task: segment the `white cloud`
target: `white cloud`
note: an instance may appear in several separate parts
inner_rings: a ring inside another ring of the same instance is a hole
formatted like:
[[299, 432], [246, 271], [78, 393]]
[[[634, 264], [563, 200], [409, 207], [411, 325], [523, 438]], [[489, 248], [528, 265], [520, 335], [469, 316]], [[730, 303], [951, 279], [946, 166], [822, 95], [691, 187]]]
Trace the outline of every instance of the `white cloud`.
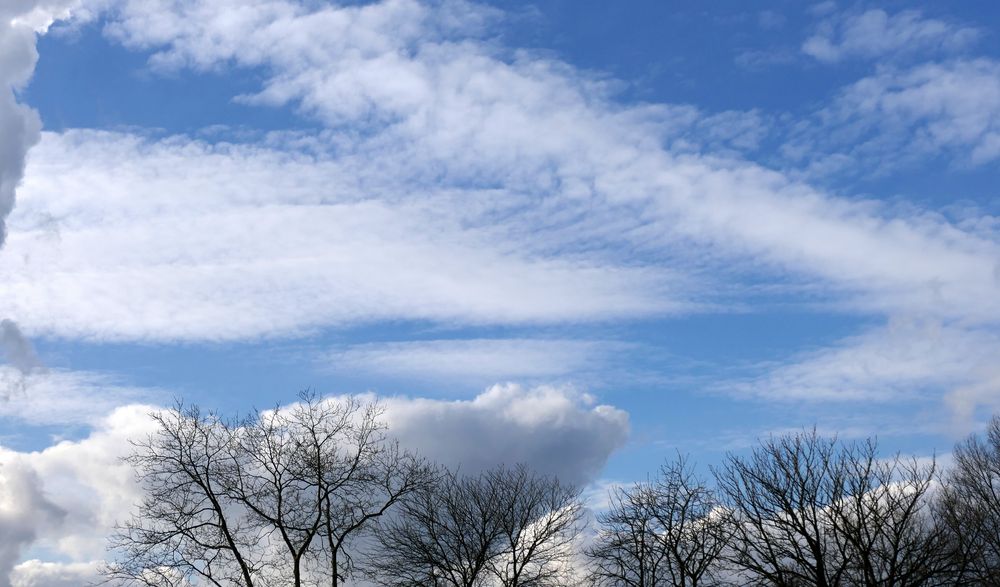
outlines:
[[[117, 409], [100, 421], [88, 437], [79, 441], [63, 441], [39, 452], [21, 452], [0, 448], [0, 477], [5, 487], [3, 499], [20, 520], [15, 526], [27, 539], [19, 543], [1, 541], [19, 555], [26, 553], [28, 547], [41, 548], [74, 563], [83, 563], [103, 558], [104, 540], [116, 520], [130, 510], [138, 495], [133, 482], [133, 471], [118, 460], [131, 449], [128, 441], [152, 430], [150, 421], [145, 415], [152, 408], [134, 405]], [[0, 562], [0, 586], [5, 581], [16, 586], [38, 584], [38, 575], [51, 576], [56, 568], [41, 568], [31, 563], [23, 564], [12, 574], [18, 555]], [[72, 566], [64, 572], [80, 571], [79, 566]]]
[[36, 32], [44, 32], [56, 18], [68, 18], [71, 9], [79, 0], [7, 0], [0, 7], [0, 248], [6, 236], [6, 220], [15, 205], [15, 191], [23, 176], [26, 153], [38, 140], [41, 123], [36, 112], [18, 102], [14, 91], [23, 88], [32, 75], [38, 56], [36, 48]]
[[100, 420], [114, 407], [143, 400], [148, 401], [161, 394], [157, 391], [130, 386], [110, 375], [96, 372], [74, 371], [57, 369], [37, 370], [27, 374], [8, 366], [0, 366], [0, 418], [35, 425], [92, 424]]
[[971, 378], [952, 389], [945, 395], [944, 402], [951, 412], [953, 429], [961, 434], [966, 433], [973, 428], [973, 423], [980, 419], [984, 410], [989, 413], [997, 413], [1000, 409], [1000, 367], [997, 366], [996, 357], [998, 353], [994, 352], [990, 363], [978, 366], [976, 377]]
[[891, 321], [887, 327], [874, 329], [864, 334], [848, 338], [831, 347], [802, 354], [783, 364], [766, 363], [757, 367], [766, 374], [749, 380], [721, 385], [719, 389], [740, 395], [746, 394], [773, 399], [796, 401], [872, 401], [891, 402], [941, 396], [957, 388], [978, 384], [995, 376], [994, 364], [1000, 351], [1000, 337], [990, 329], [971, 329], [960, 324], [952, 325], [931, 321], [898, 318]]
[[[0, 315], [16, 316], [29, 332], [92, 340], [231, 340], [300, 334], [331, 326], [390, 320], [510, 324], [593, 321], [696, 311], [730, 301], [745, 276], [774, 285], [806, 281], [848, 309], [927, 316], [942, 327], [932, 337], [876, 331], [795, 360], [742, 385], [742, 391], [765, 397], [889, 398], [916, 388], [962, 384], [962, 372], [986, 361], [997, 344], [988, 330], [1000, 320], [1000, 238], [986, 218], [973, 229], [933, 214], [833, 196], [737, 157], [760, 143], [767, 124], [755, 112], [712, 115], [670, 106], [620, 106], [612, 100], [610, 85], [558, 61], [504, 49], [478, 35], [494, 11], [456, 1], [432, 6], [401, 0], [350, 8], [272, 0], [113, 0], [108, 34], [129, 46], [152, 49], [156, 68], [257, 68], [265, 83], [246, 103], [295, 107], [328, 127], [314, 134], [265, 136], [253, 144], [209, 144], [185, 137], [157, 139], [88, 130], [46, 135], [31, 160], [8, 248], [0, 259]], [[467, 402], [392, 397], [386, 412], [396, 435], [429, 456], [474, 470], [501, 460], [522, 461], [575, 480], [590, 480], [627, 435], [628, 415], [568, 388], [500, 385]], [[87, 438], [34, 453], [0, 452], [13, 483], [35, 492], [25, 512], [50, 504], [64, 515], [10, 518], [16, 556], [33, 543], [70, 558], [73, 569], [24, 562], [13, 572], [19, 584], [62, 573], [87, 573], [111, 521], [132, 503], [129, 480], [114, 458], [145, 425], [141, 407], [119, 408]], [[936, 86], [937, 78], [968, 63], [972, 74], [994, 75], [982, 62], [955, 62], [910, 78], [885, 71], [872, 78], [873, 117], [889, 113], [923, 127], [932, 144], [967, 151], [973, 161], [991, 161], [992, 98], [952, 94], [967, 77]], [[460, 360], [476, 361], [476, 370], [546, 376], [572, 371], [597, 352], [582, 341], [437, 343], [347, 349], [339, 359], [402, 373], [453, 374]], [[91, 391], [108, 384], [97, 376], [47, 372], [27, 403], [0, 406], [10, 416], [38, 423], [67, 421], [70, 412], [98, 413]], [[838, 58], [892, 50], [859, 44], [845, 29], [828, 37]], [[65, 388], [81, 390], [58, 401], [67, 414], [45, 412], [44, 403]], [[917, 22], [888, 16], [885, 31]], [[855, 96], [854, 109], [868, 107], [862, 85]]]
[[995, 163], [1000, 156], [1000, 63], [986, 58], [925, 64], [906, 69], [885, 69], [851, 84], [839, 92], [830, 105], [819, 111], [812, 120], [802, 123], [784, 147], [784, 152], [793, 162], [806, 163], [811, 173], [816, 175], [849, 174], [883, 174], [933, 158], [942, 156], [960, 168]]
[[255, 146], [211, 146], [178, 138], [150, 144], [131, 136], [77, 132], [62, 136], [49, 135], [32, 157], [32, 170], [23, 190], [23, 205], [14, 220], [18, 228], [0, 265], [12, 277], [1, 285], [0, 311], [16, 315], [26, 331], [90, 339], [227, 340], [299, 334], [324, 326], [376, 320], [413, 319], [471, 323], [525, 323], [600, 319], [671, 312], [689, 306], [681, 294], [671, 300], [670, 290], [685, 286], [663, 269], [617, 266], [595, 255], [558, 255], [544, 251], [546, 234], [527, 240], [512, 232], [537, 228], [529, 217], [523, 225], [506, 226], [488, 216], [507, 206], [516, 206], [517, 196], [491, 190], [451, 192], [395, 184], [383, 159], [333, 160]]
[[97, 584], [102, 578], [98, 575], [99, 561], [71, 563], [61, 563], [41, 561], [34, 559], [17, 564], [11, 574], [11, 587], [78, 587], [85, 585]]
[[[123, 0], [111, 14], [110, 34], [133, 47], [152, 49], [160, 67], [259, 67], [264, 86], [251, 102], [295, 106], [328, 127], [312, 134], [264, 134], [256, 143], [210, 144], [185, 137], [156, 139], [87, 130], [48, 135], [33, 153], [7, 256], [0, 257], [0, 270], [12, 278], [0, 284], [0, 312], [18, 316], [27, 332], [96, 340], [237, 340], [265, 336], [293, 336], [337, 325], [411, 319], [443, 323], [529, 324], [609, 320], [703, 310], [739, 300], [746, 277], [794, 300], [799, 284], [842, 308], [886, 314], [905, 313], [979, 330], [1000, 320], [1000, 237], [988, 221], [956, 224], [930, 211], [896, 208], [874, 201], [839, 198], [735, 156], [759, 143], [767, 123], [755, 112], [712, 115], [677, 106], [622, 106], [611, 100], [609, 85], [560, 62], [528, 53], [511, 53], [477, 36], [493, 11], [455, 1], [439, 7], [398, 0], [360, 7], [306, 7], [279, 0], [233, 4], [198, 1], [165, 4]], [[991, 63], [977, 60], [915, 69], [908, 74], [884, 71], [844, 93], [844, 118], [861, 109], [872, 119], [921, 126], [930, 144], [988, 157], [992, 125]], [[571, 352], [546, 366], [528, 360], [529, 371], [555, 373], [576, 360]], [[389, 360], [370, 348], [348, 356], [360, 364]], [[972, 74], [978, 94], [959, 95]], [[388, 369], [412, 370], [400, 356]], [[501, 369], [478, 354], [482, 368]]]
[[597, 370], [608, 364], [609, 355], [628, 347], [620, 343], [582, 340], [548, 339], [455, 339], [420, 341], [375, 343], [355, 345], [324, 354], [321, 359], [334, 371], [365, 372], [408, 379], [476, 381], [482, 380], [497, 381], [564, 377]]
[[[398, 319], [485, 323], [530, 323], [610, 319], [699, 310], [731, 301], [742, 274], [786, 283], [788, 276], [824, 283], [828, 291], [868, 310], [899, 309], [992, 320], [1000, 316], [994, 235], [971, 234], [933, 215], [889, 210], [876, 203], [838, 199], [753, 164], [663, 147], [677, 139], [677, 108], [653, 106], [623, 108], [608, 100], [607, 87], [566, 65], [527, 54], [508, 55], [474, 36], [485, 17], [467, 4], [447, 3], [442, 12], [405, 0], [353, 8], [321, 7], [310, 11], [287, 2], [258, 0], [229, 18], [226, 3], [120, 4], [110, 30], [130, 45], [162, 49], [158, 61], [212, 67], [235, 63], [268, 71], [261, 96], [273, 104], [292, 103], [336, 129], [310, 137], [270, 138], [266, 146], [209, 146], [180, 137], [158, 141], [90, 132], [49, 135], [33, 156], [10, 255], [0, 263], [18, 281], [0, 286], [0, 310], [18, 314], [27, 330], [80, 338], [229, 340], [265, 335], [291, 335], [342, 323]], [[749, 122], [737, 135], [736, 144], [753, 148], [760, 124]]]
[[[936, 218], [895, 217], [870, 202], [857, 205], [833, 198], [753, 165], [698, 156], [679, 157], [661, 148], [674, 128], [675, 109], [646, 106], [625, 109], [609, 101], [607, 86], [562, 63], [523, 53], [508, 56], [475, 36], [491, 12], [460, 2], [445, 3], [443, 13], [413, 1], [397, 0], [358, 8], [291, 11], [285, 2], [259, 0], [247, 13], [258, 15], [240, 36], [215, 23], [225, 13], [199, 1], [159, 15], [170, 35], [152, 34], [142, 26], [145, 5], [124, 2], [114, 32], [129, 42], [160, 50], [164, 61], [207, 65], [229, 63], [270, 68], [261, 94], [272, 104], [294, 104], [334, 126], [374, 123], [374, 138], [354, 144], [354, 149], [386, 161], [378, 168], [396, 170], [410, 182], [426, 181], [429, 173], [442, 186], [466, 182], [498, 184], [512, 192], [533, 194], [528, 203], [554, 226], [553, 212], [586, 214], [589, 222], [569, 225], [576, 240], [588, 238], [606, 246], [611, 228], [619, 246], [657, 248], [674, 263], [700, 265], [704, 257], [753, 258], [829, 279], [851, 288], [891, 290], [892, 297], [928, 305], [928, 283], [946, 284], [943, 303], [952, 309], [990, 306], [989, 313], [996, 316], [998, 284], [990, 277], [997, 245], [962, 233]], [[960, 303], [953, 295], [973, 294], [977, 304]], [[209, 44], [196, 42], [205, 38], [221, 39]]]
[[704, 112], [692, 106], [671, 105], [659, 107], [657, 111], [657, 122], [665, 136], [665, 143], [670, 151], [678, 153], [708, 153], [718, 156], [735, 156], [756, 151], [770, 132], [771, 121], [768, 116], [756, 110], [744, 111], [731, 110], [714, 113]]
[[816, 34], [807, 39], [802, 46], [803, 52], [823, 62], [835, 62], [850, 58], [876, 59], [901, 54], [923, 52], [958, 52], [968, 47], [982, 36], [978, 29], [936, 19], [924, 17], [920, 11], [908, 10], [890, 15], [882, 9], [871, 9], [859, 14], [842, 13], [828, 17], [822, 21]]

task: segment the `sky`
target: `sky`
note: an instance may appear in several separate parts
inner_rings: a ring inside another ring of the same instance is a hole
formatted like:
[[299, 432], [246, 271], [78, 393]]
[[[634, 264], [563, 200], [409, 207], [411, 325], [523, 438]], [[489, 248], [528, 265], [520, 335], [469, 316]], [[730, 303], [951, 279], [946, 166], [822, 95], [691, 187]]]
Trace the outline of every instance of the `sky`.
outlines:
[[885, 451], [939, 457], [1000, 409], [1000, 97], [1000, 7], [980, 2], [664, 2], [396, 0], [3, 0], [0, 11], [0, 304], [0, 587], [63, 587], [88, 579], [103, 556], [103, 538], [137, 495], [130, 473], [119, 462], [131, 439], [149, 433], [148, 412], [179, 399], [230, 414], [292, 402], [300, 390], [381, 398], [393, 434], [433, 459], [471, 469], [518, 460], [585, 486], [595, 495], [609, 485], [638, 480], [680, 450], [705, 470], [766, 436], [810, 427], [848, 440], [876, 435]]

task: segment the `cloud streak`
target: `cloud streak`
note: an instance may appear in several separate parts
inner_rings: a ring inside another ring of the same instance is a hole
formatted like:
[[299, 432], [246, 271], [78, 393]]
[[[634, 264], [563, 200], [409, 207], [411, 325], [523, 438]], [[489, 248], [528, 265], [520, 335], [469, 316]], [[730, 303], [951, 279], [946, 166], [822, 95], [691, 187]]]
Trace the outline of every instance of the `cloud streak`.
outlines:
[[[907, 311], [947, 319], [994, 321], [1000, 316], [1000, 287], [993, 274], [1000, 251], [995, 233], [972, 232], [928, 211], [899, 212], [877, 202], [834, 197], [773, 170], [736, 158], [733, 150], [676, 148], [678, 112], [673, 106], [622, 106], [613, 101], [609, 85], [550, 58], [506, 52], [480, 35], [494, 11], [458, 1], [435, 6], [399, 0], [358, 7], [305, 7], [279, 0], [246, 3], [237, 24], [225, 19], [225, 4], [194, 1], [158, 8], [123, 0], [111, 8], [108, 33], [128, 46], [153, 50], [155, 64], [206, 69], [233, 64], [266, 72], [255, 103], [293, 106], [329, 127], [312, 135], [270, 135], [259, 145], [206, 144], [179, 136], [154, 142], [127, 135], [85, 132], [49, 135], [34, 156], [19, 221], [24, 235], [5, 268], [20, 281], [1, 287], [3, 304], [34, 329], [58, 336], [102, 340], [233, 340], [272, 335], [296, 335], [339, 324], [410, 318], [443, 323], [529, 324], [592, 321], [695, 312], [732, 305], [747, 278], [772, 283], [779, 295], [794, 299], [794, 287], [780, 292], [789, 279], [822, 288], [831, 302], [865, 312]], [[61, 244], [45, 238], [42, 219], [58, 218]], [[751, 122], [741, 148], [753, 148], [758, 122]]]
[[926, 17], [918, 10], [906, 10], [892, 14], [880, 9], [870, 9], [860, 13], [838, 13], [824, 19], [820, 24], [817, 32], [803, 43], [802, 52], [822, 62], [833, 63], [852, 58], [877, 59], [921, 52], [953, 53], [968, 48], [982, 37], [982, 32], [977, 28]]
[[1000, 338], [990, 329], [973, 329], [918, 319], [894, 318], [886, 327], [874, 328], [863, 334], [847, 338], [830, 347], [804, 353], [780, 363], [769, 362], [756, 366], [765, 374], [745, 380], [720, 384], [717, 389], [741, 396], [755, 396], [790, 402], [881, 402], [887, 404], [908, 400], [925, 399], [987, 379], [996, 371], [992, 367], [1000, 350]]
[[811, 173], [827, 176], [838, 174], [856, 175], [861, 174], [882, 175], [938, 157], [944, 157], [959, 169], [995, 164], [1000, 155], [1000, 63], [986, 57], [921, 64], [907, 68], [885, 68], [842, 89], [830, 103], [793, 131], [783, 150], [790, 161], [805, 165]]
[[324, 354], [322, 360], [331, 370], [343, 372], [363, 372], [391, 376], [410, 381], [417, 379], [436, 381], [444, 380], [471, 381], [494, 381], [561, 378], [599, 370], [609, 362], [610, 355], [628, 350], [627, 344], [599, 341], [547, 339], [455, 339], [444, 340], [374, 343], [355, 345]]

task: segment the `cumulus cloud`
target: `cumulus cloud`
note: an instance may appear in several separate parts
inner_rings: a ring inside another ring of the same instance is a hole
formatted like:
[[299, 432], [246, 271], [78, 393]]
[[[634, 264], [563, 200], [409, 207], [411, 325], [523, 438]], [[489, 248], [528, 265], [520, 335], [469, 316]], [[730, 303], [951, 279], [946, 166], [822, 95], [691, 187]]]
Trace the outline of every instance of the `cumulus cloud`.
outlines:
[[609, 405], [595, 405], [594, 398], [570, 388], [546, 386], [528, 388], [515, 384], [498, 384], [471, 400], [448, 401], [417, 398], [396, 397], [385, 399], [386, 419], [392, 433], [406, 446], [415, 448], [427, 457], [470, 473], [498, 464], [524, 463], [540, 471], [555, 475], [570, 483], [584, 483], [594, 480], [612, 452], [623, 445], [628, 435], [628, 414]]
[[38, 141], [41, 123], [36, 112], [18, 102], [14, 91], [21, 89], [31, 77], [38, 57], [35, 44], [36, 33], [45, 31], [56, 18], [67, 18], [70, 13], [69, 9], [76, 4], [78, 0], [14, 0], [0, 5], [0, 248], [7, 237], [6, 219], [13, 209], [15, 202], [15, 191], [23, 176], [27, 151]]
[[880, 9], [871, 9], [861, 13], [838, 13], [825, 18], [818, 27], [818, 31], [803, 43], [802, 52], [820, 61], [831, 63], [850, 58], [873, 59], [891, 57], [895, 55], [920, 52], [936, 52], [951, 53], [965, 49], [981, 37], [981, 31], [976, 28], [926, 17], [918, 10], [907, 10], [892, 14]]
[[[138, 495], [131, 470], [119, 461], [130, 449], [129, 438], [138, 438], [152, 430], [148, 406], [133, 405], [120, 408], [96, 422], [94, 429], [86, 438], [78, 441], [62, 441], [41, 451], [23, 452], [0, 448], [0, 514], [4, 518], [0, 526], [6, 535], [0, 543], [0, 585], [18, 587], [26, 585], [42, 585], [49, 587], [86, 576], [94, 561], [104, 557], [104, 539], [116, 521], [136, 503]], [[29, 547], [51, 553], [68, 564], [48, 564], [19, 560]]]
[[35, 541], [43, 527], [59, 525], [68, 513], [50, 501], [43, 492], [40, 481], [36, 472], [20, 463], [0, 460], [0, 587], [11, 587], [9, 576], [10, 572], [19, 559], [23, 551]]
[[0, 246], [7, 236], [6, 219], [14, 207], [16, 188], [22, 178], [27, 150], [39, 139], [40, 121], [36, 113], [17, 102], [14, 92], [14, 88], [23, 86], [32, 72], [37, 55], [35, 51], [35, 33], [30, 27], [16, 24], [14, 19], [21, 14], [21, 10], [14, 11], [7, 3], [0, 10], [0, 77]]

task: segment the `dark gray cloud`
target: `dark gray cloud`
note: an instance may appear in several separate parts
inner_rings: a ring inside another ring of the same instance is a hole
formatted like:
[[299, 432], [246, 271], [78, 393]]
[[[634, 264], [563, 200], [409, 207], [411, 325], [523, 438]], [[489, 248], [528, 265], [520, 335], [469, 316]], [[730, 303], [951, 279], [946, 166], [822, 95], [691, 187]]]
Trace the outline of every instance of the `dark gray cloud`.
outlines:
[[48, 500], [42, 491], [41, 482], [34, 470], [14, 461], [10, 461], [3, 464], [0, 470], [0, 587], [12, 587], [10, 573], [23, 554], [25, 549], [32, 544], [43, 529], [56, 525], [66, 516], [66, 512]]
[[411, 398], [393, 398], [386, 401], [386, 418], [392, 432], [405, 445], [438, 462], [451, 466], [460, 466], [462, 471], [473, 473], [498, 464], [524, 463], [541, 472], [556, 475], [567, 482], [583, 484], [594, 480], [611, 454], [623, 445], [628, 436], [629, 420], [626, 412], [607, 405], [594, 405], [593, 398], [569, 388], [545, 386], [529, 388], [514, 384], [492, 386], [474, 399], [451, 401]]
[[[13, 210], [16, 202], [16, 190], [24, 175], [27, 151], [40, 140], [41, 122], [37, 112], [18, 102], [15, 91], [25, 85], [32, 75], [38, 56], [36, 48], [36, 33], [45, 30], [55, 12], [64, 12], [72, 0], [6, 0], [0, 4], [0, 250], [7, 239], [7, 219]], [[32, 346], [12, 320], [4, 319], [0, 324], [0, 345], [7, 362], [19, 371], [22, 378], [42, 366]], [[0, 390], [1, 394], [8, 394], [10, 390]]]
[[16, 323], [9, 319], [0, 320], [0, 348], [7, 363], [15, 368], [23, 375], [27, 375], [41, 369], [43, 366], [30, 341], [25, 337]]
[[35, 30], [26, 23], [18, 23], [17, 18], [31, 11], [36, 6], [34, 1], [21, 0], [13, 2], [3, 2], [0, 8], [0, 248], [6, 239], [6, 219], [13, 209], [15, 202], [15, 189], [23, 178], [27, 151], [39, 140], [41, 125], [37, 113], [17, 102], [14, 91], [28, 82], [38, 56], [35, 47]]

